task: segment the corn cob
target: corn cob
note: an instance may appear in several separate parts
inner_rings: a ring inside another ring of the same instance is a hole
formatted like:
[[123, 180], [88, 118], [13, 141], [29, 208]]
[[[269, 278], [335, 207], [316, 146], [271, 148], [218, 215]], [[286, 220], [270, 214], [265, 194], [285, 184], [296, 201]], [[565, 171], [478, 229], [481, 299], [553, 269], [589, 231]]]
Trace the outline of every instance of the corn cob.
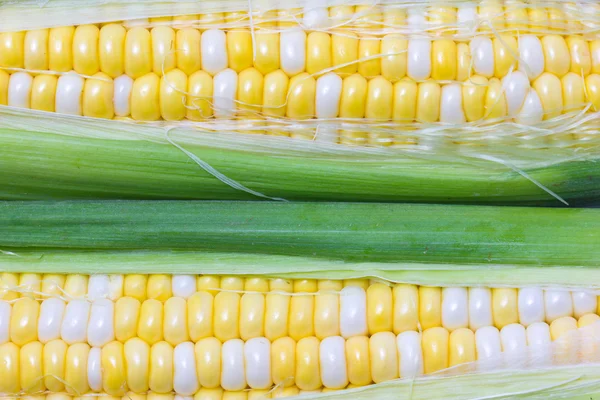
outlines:
[[534, 288], [431, 287], [360, 280], [289, 280], [229, 276], [155, 275], [5, 274], [1, 275], [0, 327], [1, 393], [17, 395], [53, 392], [80, 395], [91, 392], [123, 397], [129, 391], [142, 395], [150, 390], [159, 394], [196, 395], [201, 388], [220, 388], [227, 391], [262, 390], [295, 386], [302, 391], [356, 387], [401, 378], [409, 378], [476, 361], [491, 368], [497, 367], [501, 353], [518, 360], [530, 352], [539, 365], [564, 362], [561, 358], [570, 357], [577, 362], [598, 362], [596, 351], [579, 349], [579, 342], [572, 340], [563, 345], [567, 356], [561, 352], [554, 355], [551, 342], [578, 328], [599, 325], [597, 296], [592, 292]]
[[[300, 130], [289, 121], [308, 120], [337, 121], [349, 126], [320, 126], [324, 136], [334, 134], [341, 143], [382, 145], [416, 143], [417, 139], [388, 132], [396, 128], [406, 133], [436, 123], [455, 126], [486, 121], [550, 127], [544, 120], [560, 124], [562, 114], [594, 113], [600, 105], [600, 47], [594, 23], [576, 23], [572, 3], [560, 3], [542, 7], [531, 2], [485, 0], [474, 5], [469, 3], [409, 8], [406, 4], [383, 6], [335, 6], [327, 8], [308, 5], [301, 9], [270, 11], [251, 16], [247, 11], [179, 16], [156, 19], [0, 33], [0, 105], [100, 118], [130, 118], [137, 121], [194, 121], [214, 130], [233, 119], [243, 121], [226, 125], [229, 129], [280, 134], [312, 138], [320, 133], [312, 124]], [[384, 125], [381, 132], [370, 133], [356, 124], [357, 119]]]
[[[22, 203], [1, 203], [0, 267], [3, 271], [0, 310], [2, 377], [0, 392], [21, 395], [63, 391], [72, 396], [100, 393], [112, 396], [153, 393], [180, 396], [205, 395], [207, 389], [224, 398], [233, 397], [293, 395], [301, 391], [378, 388], [397, 379], [426, 379], [433, 374], [497, 371], [504, 366], [530, 368], [557, 368], [596, 364], [598, 305], [595, 265], [597, 257], [598, 213], [593, 210], [563, 210], [343, 204], [100, 202]], [[373, 227], [381, 212], [386, 218]], [[225, 252], [223, 234], [229, 238]], [[337, 240], [327, 240], [334, 231]], [[490, 256], [496, 265], [490, 269]]]
[[[16, 59], [24, 68], [0, 67], [0, 103], [8, 103], [10, 82], [16, 75], [14, 86], [27, 89], [14, 97], [33, 104], [36, 82], [44, 88], [38, 102], [76, 115], [0, 105], [0, 188], [1, 199], [113, 198], [252, 199], [383, 201], [514, 204], [585, 204], [598, 198], [598, 120], [594, 104], [597, 29], [596, 3], [498, 1], [429, 3], [420, 8], [405, 0], [373, 6], [324, 5], [301, 0], [295, 5], [241, 5], [228, 2], [152, 1], [102, 5], [91, 1], [73, 11], [69, 0], [49, 0], [41, 7], [29, 7], [33, 0], [0, 4], [3, 63]], [[64, 44], [67, 56], [50, 66], [51, 37]], [[429, 79], [420, 80], [408, 69], [411, 54], [420, 59], [429, 54], [428, 63], [413, 63], [414, 71], [429, 70]], [[55, 95], [59, 79], [76, 98]], [[134, 83], [138, 86], [137, 100], [153, 93], [154, 101], [133, 102]], [[132, 119], [133, 107], [144, 117], [160, 118], [156, 122]], [[29, 61], [46, 70], [25, 69], [25, 53]], [[198, 76], [201, 81], [190, 93], [191, 76]], [[307, 44], [303, 46], [281, 46], [299, 39]], [[136, 69], [152, 68], [138, 79]], [[532, 67], [543, 73], [531, 80]], [[91, 76], [79, 73], [89, 67], [95, 71]], [[290, 140], [275, 136], [290, 136], [312, 140]], [[188, 119], [203, 112], [211, 118]], [[178, 108], [173, 122], [164, 120]], [[46, 56], [32, 48], [48, 48]], [[273, 85], [267, 85], [267, 75], [275, 78]], [[217, 55], [202, 57], [209, 49]], [[266, 133], [272, 135], [247, 135], [238, 133]], [[289, 71], [301, 63], [302, 71]], [[447, 72], [456, 79], [442, 79]], [[73, 42], [83, 44], [75, 52]], [[567, 57], [570, 70], [564, 74]]]

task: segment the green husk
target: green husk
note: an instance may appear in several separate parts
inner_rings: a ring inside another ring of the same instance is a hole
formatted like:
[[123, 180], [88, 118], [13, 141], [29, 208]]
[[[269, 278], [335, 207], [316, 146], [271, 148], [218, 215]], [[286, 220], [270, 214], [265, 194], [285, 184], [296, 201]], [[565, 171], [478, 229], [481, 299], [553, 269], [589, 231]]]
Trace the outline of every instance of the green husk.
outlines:
[[[558, 367], [541, 370], [507, 370], [484, 373], [476, 373], [447, 377], [437, 377], [433, 376], [414, 379], [406, 379], [393, 381], [340, 392], [332, 392], [324, 394], [304, 395], [298, 398], [307, 399], [351, 399], [355, 400], [376, 399], [403, 399], [418, 400], [443, 399], [464, 400], [505, 399], [577, 399], [594, 400], [600, 398], [600, 366], [594, 364], [576, 366]], [[576, 396], [585, 396], [580, 399]]]
[[81, 250], [6, 250], [0, 247], [0, 271], [43, 273], [163, 273], [167, 271], [174, 274], [219, 274], [274, 277], [293, 279], [305, 278], [324, 279], [378, 278], [388, 281], [434, 286], [454, 286], [521, 287], [525, 286], [593, 289], [600, 290], [600, 269], [593, 266], [579, 267], [530, 265], [517, 263], [507, 264], [481, 263], [441, 263], [437, 264], [402, 262], [351, 262], [321, 258], [240, 253], [227, 253], [202, 251], [142, 250], [105, 250], [101, 251]]
[[162, 201], [74, 201], [70, 202], [0, 202], [0, 251], [0, 269], [18, 271], [88, 272], [161, 272], [167, 268], [170, 273], [217, 273], [295, 277], [336, 278], [371, 276], [394, 281], [441, 285], [537, 285], [596, 288], [600, 279], [598, 264], [600, 256], [600, 209], [563, 209], [350, 203], [214, 202]]
[[448, 149], [430, 154], [415, 153], [408, 150], [360, 148], [285, 138], [229, 133], [205, 133], [186, 126], [168, 130], [158, 126], [79, 118], [0, 107], [0, 200], [92, 199], [188, 199], [253, 200], [266, 197], [305, 201], [370, 201], [544, 205], [561, 205], [549, 192], [573, 206], [591, 203], [600, 200], [600, 170], [593, 151], [582, 151], [575, 159], [571, 149], [526, 150], [500, 146], [485, 148], [491, 156], [505, 161], [512, 167], [475, 157], [483, 151], [476, 147], [455, 153]]

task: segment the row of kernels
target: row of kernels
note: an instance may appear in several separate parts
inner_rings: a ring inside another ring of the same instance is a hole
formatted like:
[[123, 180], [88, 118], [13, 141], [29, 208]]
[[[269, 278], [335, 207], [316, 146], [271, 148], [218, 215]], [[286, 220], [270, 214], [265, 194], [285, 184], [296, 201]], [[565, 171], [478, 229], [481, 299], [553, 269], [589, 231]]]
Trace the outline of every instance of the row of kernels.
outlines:
[[483, 327], [474, 332], [470, 329], [462, 328], [449, 332], [445, 328], [436, 327], [424, 331], [422, 341], [425, 374], [468, 362], [478, 361], [478, 369], [486, 370], [518, 365], [539, 366], [570, 363], [584, 360], [590, 361], [598, 357], [598, 344], [592, 340], [588, 342], [577, 336], [568, 336], [569, 332], [575, 331], [579, 328], [588, 326], [599, 321], [600, 317], [594, 314], [590, 314], [580, 317], [579, 322], [572, 317], [561, 317], [555, 320], [549, 325], [544, 322], [536, 322], [526, 327], [516, 323], [506, 325], [500, 330], [493, 326]]
[[557, 290], [543, 290], [539, 288], [524, 288], [520, 289], [504, 288], [491, 289], [487, 288], [421, 288], [419, 290], [419, 308], [425, 298], [425, 307], [429, 310], [436, 310], [438, 302], [441, 302], [440, 312], [431, 312], [429, 320], [420, 316], [419, 321], [422, 329], [438, 326], [442, 326], [450, 330], [468, 327], [474, 331], [485, 326], [495, 326], [499, 329], [511, 324], [518, 323], [526, 327], [534, 323], [541, 322], [551, 323], [556, 319], [573, 316], [577, 318], [597, 312], [598, 304], [596, 295], [588, 292], [573, 292]]
[[[89, 400], [92, 398], [98, 398], [101, 400], [261, 400], [277, 398], [283, 398], [312, 393], [335, 391], [331, 389], [324, 388], [320, 390], [308, 391], [301, 390], [294, 386], [283, 388], [274, 388], [269, 390], [263, 389], [254, 389], [239, 391], [226, 391], [221, 388], [202, 388], [193, 396], [182, 396], [172, 393], [168, 394], [152, 392], [141, 394], [135, 393], [130, 391], [123, 396], [112, 396], [106, 393], [96, 393], [79, 396], [62, 393], [54, 393], [30, 395], [21, 397], [24, 400]], [[352, 388], [351, 384], [348, 389]]]
[[308, 119], [312, 118], [329, 119], [335, 118], [352, 119], [366, 118], [372, 121], [395, 121], [403, 123], [419, 122], [424, 123], [439, 122], [456, 124], [508, 118], [525, 125], [533, 125], [569, 112], [583, 110], [590, 105], [589, 112], [600, 110], [600, 75], [592, 74], [584, 78], [572, 72], [561, 78], [545, 72], [530, 84], [522, 71], [514, 71], [502, 80], [474, 75], [463, 83], [441, 84], [432, 80], [419, 83], [406, 79], [393, 83], [380, 76], [370, 80], [356, 74], [343, 78], [332, 72], [316, 79], [305, 72], [290, 79], [280, 70], [263, 77], [256, 69], [251, 68], [238, 75], [230, 68], [212, 77], [200, 70], [188, 78], [179, 70], [172, 70], [161, 78], [152, 73], [133, 81], [128, 76], [122, 76], [113, 81], [105, 76], [85, 80], [77, 75], [69, 74], [59, 77], [40, 75], [34, 78], [23, 71], [9, 75], [0, 70], [0, 103], [16, 107], [99, 118], [130, 117], [136, 120], [145, 121], [167, 120], [172, 121], [187, 119], [201, 121], [211, 117], [230, 118], [236, 115], [248, 117], [248, 122], [264, 116], [275, 118]]
[[115, 301], [124, 296], [132, 297], [142, 301], [148, 299], [157, 299], [163, 302], [174, 296], [187, 298], [199, 290], [208, 290], [214, 293], [223, 285], [227, 288], [244, 286], [244, 278], [213, 276], [177, 275], [155, 274], [148, 275], [134, 274], [123, 275], [117, 274], [95, 274], [91, 275], [71, 274], [1, 273], [0, 278], [0, 299], [9, 301], [22, 297], [40, 298], [53, 297], [62, 297], [67, 300], [82, 298], [90, 300], [105, 298]]
[[88, 276], [75, 274], [68, 275], [58, 274], [45, 274], [26, 273], [20, 274], [3, 272], [0, 276], [0, 299], [11, 301], [21, 297], [40, 298], [48, 296], [59, 296], [82, 297], [86, 295], [88, 288]]
[[[110, 281], [106, 275], [92, 276], [89, 292], [94, 294], [94, 301], [75, 299], [66, 303], [58, 298], [48, 298], [41, 303], [29, 297], [18, 299], [12, 304], [0, 301], [0, 343], [12, 341], [21, 346], [35, 340], [46, 342], [60, 338], [71, 344], [85, 341], [94, 346], [102, 346], [115, 339], [124, 341], [137, 336], [151, 344], [164, 340], [174, 345], [190, 340], [194, 341], [213, 336], [222, 341], [236, 338], [249, 339], [265, 335], [270, 341], [288, 335], [295, 340], [314, 335], [321, 338], [340, 335], [346, 338], [389, 331], [397, 334], [407, 330], [420, 330], [441, 326], [449, 330], [469, 327], [473, 330], [490, 325], [500, 327], [519, 322], [526, 326], [535, 322], [551, 322], [561, 317], [597, 312], [597, 296], [587, 292], [574, 292], [534, 288], [512, 289], [418, 287], [400, 284], [393, 287], [380, 283], [358, 285], [350, 282], [302, 280], [290, 282], [252, 278], [225, 277], [218, 282], [212, 277], [179, 276], [151, 275], [147, 283], [150, 298], [143, 301], [127, 296], [119, 298], [115, 303], [107, 298]], [[145, 297], [139, 286], [145, 286], [145, 276], [130, 275], [123, 280], [117, 277], [113, 280], [125, 282], [124, 293]], [[220, 287], [216, 296], [207, 291]]]
[[[303, 31], [294, 31], [282, 34], [270, 33], [257, 33], [255, 39], [257, 50], [254, 59], [252, 34], [247, 30], [234, 30], [227, 32], [216, 29], [201, 32], [196, 29], [188, 28], [176, 31], [168, 27], [157, 27], [150, 30], [138, 26], [128, 30], [118, 24], [109, 24], [99, 29], [94, 25], [48, 29], [37, 31], [10, 33], [0, 33], [0, 68], [23, 68], [33, 71], [49, 71], [65, 73], [73, 70], [79, 74], [90, 76], [102, 72], [113, 78], [126, 74], [135, 79], [152, 72], [160, 75], [177, 67], [189, 75], [201, 69], [212, 75], [229, 67], [238, 72], [253, 65], [265, 74], [281, 67], [291, 76], [304, 71], [307, 63], [306, 50], [307, 34]], [[316, 39], [317, 47], [321, 45], [321, 39]]]
[[98, 398], [101, 400], [261, 400], [277, 398], [284, 398], [304, 394], [334, 391], [331, 389], [324, 388], [320, 390], [308, 391], [301, 390], [294, 386], [283, 388], [276, 388], [268, 390], [264, 389], [254, 389], [239, 391], [226, 391], [221, 388], [202, 388], [193, 396], [182, 396], [174, 394], [163, 394], [150, 391], [144, 394], [129, 392], [122, 396], [114, 396], [104, 393], [91, 394], [80, 396], [73, 396], [69, 394], [59, 393], [51, 393], [44, 395], [34, 395], [21, 397], [25, 400], [90, 400], [90, 398]]
[[[450, 330], [469, 327], [474, 330], [486, 325], [496, 325], [499, 329], [517, 321], [526, 326], [533, 323], [546, 321], [550, 323], [556, 319], [567, 316], [574, 316], [578, 318], [585, 314], [597, 313], [597, 298], [595, 294], [584, 292], [574, 292], [555, 290], [544, 290], [537, 288], [511, 289], [420, 287], [400, 284], [393, 287], [378, 283], [369, 286], [367, 290], [356, 287], [346, 287], [340, 291], [339, 296], [318, 294], [312, 301], [311, 297], [301, 296], [304, 300], [302, 305], [311, 311], [315, 310], [315, 326], [306, 330], [310, 332], [323, 332], [316, 336], [325, 337], [340, 334], [345, 337], [389, 331], [397, 334], [409, 330], [427, 329], [431, 327], [442, 326]], [[320, 328], [316, 328], [317, 322], [328, 322]], [[306, 318], [306, 323], [310, 325], [310, 318]]]
[[[191, 337], [195, 342], [201, 338], [214, 335], [223, 340], [240, 336], [245, 339], [262, 335], [264, 329], [271, 336], [281, 335], [288, 332], [288, 313], [290, 313], [290, 332], [295, 335], [306, 334], [305, 320], [309, 318], [312, 333], [312, 314], [307, 314], [303, 305], [307, 301], [312, 304], [314, 295], [296, 297], [290, 301], [289, 297], [271, 293], [266, 297], [260, 293], [246, 293], [242, 296], [236, 291], [265, 292], [269, 290], [269, 281], [259, 278], [250, 278], [245, 281], [241, 278], [227, 277], [222, 278], [207, 276], [196, 278], [192, 276], [174, 276], [171, 283], [171, 277], [166, 275], [128, 275], [123, 282], [122, 276], [114, 276], [114, 281], [120, 281], [125, 286], [120, 289], [127, 296], [119, 298], [115, 304], [106, 298], [109, 294], [102, 289], [104, 280], [108, 284], [108, 275], [91, 276], [88, 286], [88, 298], [93, 297], [91, 302], [83, 298], [85, 292], [73, 293], [69, 285], [73, 280], [64, 281], [67, 295], [78, 295], [82, 298], [71, 299], [67, 304], [59, 298], [48, 298], [41, 303], [28, 297], [16, 300], [12, 306], [3, 300], [0, 304], [0, 341], [5, 342], [11, 338], [19, 345], [38, 339], [46, 342], [60, 337], [69, 343], [86, 342], [99, 347], [115, 338], [122, 341], [138, 335], [149, 343], [154, 343], [164, 339], [175, 345]], [[290, 290], [292, 285], [280, 280], [273, 280], [271, 290]], [[296, 281], [296, 290], [303, 291], [302, 281]], [[86, 284], [79, 279], [80, 288]], [[216, 293], [216, 300], [210, 291]], [[316, 286], [315, 280], [309, 284]], [[80, 278], [85, 276], [73, 275]]]
[[[326, 352], [330, 347], [325, 341], [321, 347], [318, 338], [307, 338], [298, 344], [290, 338], [284, 338], [271, 344], [266, 338], [255, 338], [245, 343], [236, 338], [222, 343], [214, 338], [206, 338], [196, 344], [185, 342], [174, 347], [166, 342], [158, 342], [151, 346], [137, 337], [124, 342], [111, 342], [102, 348], [92, 347], [82, 343], [69, 346], [62, 340], [52, 341], [44, 345], [39, 342], [31, 342], [20, 348], [13, 343], [0, 344], [0, 371], [4, 379], [0, 382], [0, 393], [37, 393], [46, 390], [53, 392], [66, 391], [71, 394], [84, 394], [90, 392], [105, 392], [111, 395], [121, 396], [128, 390], [137, 393], [146, 393], [149, 389], [159, 393], [170, 393], [174, 391], [178, 394], [188, 396], [195, 394], [201, 388], [220, 388], [233, 391], [243, 390], [247, 387], [265, 389], [270, 388], [275, 381], [289, 387], [296, 380], [312, 391], [322, 386], [312, 387], [309, 376], [314, 363], [319, 363], [319, 350]], [[313, 358], [306, 359], [303, 354]]]
[[600, 317], [588, 313], [577, 320], [571, 317], [561, 317], [550, 323], [536, 322], [526, 327], [515, 323], [504, 326], [501, 330], [493, 326], [483, 327], [474, 332], [466, 327], [451, 331], [441, 327], [428, 328], [421, 333], [407, 330], [396, 336], [391, 332], [379, 332], [371, 336], [356, 336], [346, 339], [340, 336], [333, 336], [320, 340], [312, 335], [296, 341], [288, 336], [272, 342], [262, 336], [248, 340], [232, 339], [222, 342], [215, 338], [205, 338], [196, 343], [184, 342], [174, 346], [164, 340], [151, 345], [136, 337], [124, 342], [113, 341], [100, 348], [81, 343], [70, 346], [60, 339], [46, 343], [32, 342], [20, 347], [13, 343], [0, 344], [0, 372], [3, 378], [0, 382], [0, 393], [37, 393], [45, 390], [75, 394], [103, 392], [116, 396], [124, 395], [129, 389], [135, 393], [145, 393], [149, 390], [160, 393], [175, 393], [185, 396], [194, 395], [201, 388], [222, 388], [229, 391], [238, 391], [246, 389], [269, 389], [274, 385], [289, 387], [295, 385], [302, 390], [316, 390], [321, 388], [342, 389], [349, 385], [362, 386], [403, 377], [411, 378], [461, 364], [479, 361], [479, 369], [499, 368], [519, 362], [542, 366], [580, 361], [598, 361], [598, 343], [579, 336], [566, 336], [570, 332], [583, 328], [596, 330]]
[[[261, 295], [257, 293], [234, 293], [243, 291], [258, 292], [279, 291], [314, 292], [321, 290], [335, 292], [326, 296], [320, 294], [316, 296], [292, 296], [300, 304], [311, 304], [313, 297], [319, 302], [326, 302], [338, 296], [340, 290], [346, 285], [346, 292], [353, 291], [353, 296], [344, 296], [344, 299], [360, 296], [370, 304], [386, 304], [386, 307], [378, 306], [374, 308], [392, 310], [389, 294], [393, 288], [380, 283], [369, 285], [367, 280], [360, 280], [361, 284], [351, 282], [303, 280], [290, 282], [279, 279], [271, 280], [256, 278], [180, 275], [94, 275], [90, 276], [73, 274], [69, 275], [10, 274], [5, 272], [2, 276], [3, 285], [6, 290], [19, 287], [28, 297], [57, 296], [66, 296], [67, 300], [75, 298], [86, 298], [92, 300], [103, 298], [115, 300], [123, 296], [132, 297], [138, 300], [155, 299], [161, 302], [165, 302], [173, 297], [179, 297], [186, 299], [198, 291], [210, 291], [213, 295], [222, 292], [223, 297], [236, 295], [237, 299], [245, 298], [249, 304], [257, 302]], [[527, 324], [538, 320], [528, 316], [527, 306], [536, 308], [541, 321], [547, 318], [549, 322], [559, 316], [572, 314], [576, 316], [596, 311], [596, 296], [586, 292], [553, 291], [534, 288], [512, 289], [499, 289], [471, 288], [469, 292], [469, 301], [482, 304], [481, 298], [492, 298], [492, 293], [499, 298], [515, 299], [518, 293], [521, 317], [520, 323]], [[463, 307], [453, 307], [457, 310], [467, 311], [472, 306], [466, 307], [467, 288], [431, 288], [408, 285], [396, 285], [393, 290], [394, 296], [400, 298], [405, 292], [414, 293], [413, 302], [418, 301], [418, 297], [435, 298], [447, 292], [446, 299], [460, 304], [465, 303]], [[500, 304], [513, 304], [507, 309], [516, 310], [514, 301], [499, 301], [492, 308], [500, 308]], [[5, 292], [4, 300], [13, 300], [19, 296], [16, 292]], [[365, 289], [366, 296], [356, 292], [352, 287]], [[271, 292], [275, 299], [288, 296]], [[441, 310], [440, 306], [435, 306], [434, 310]], [[426, 321], [428, 317], [421, 317], [420, 320]], [[370, 328], [372, 333], [378, 330], [374, 328]], [[428, 328], [427, 322], [420, 323]], [[207, 303], [204, 299], [198, 303]], [[380, 317], [384, 321], [389, 319]]]
[[[479, 5], [466, 4], [456, 8], [444, 6], [419, 7], [377, 6], [372, 5], [332, 7], [328, 10], [322, 7], [306, 7], [303, 16], [301, 10], [291, 10], [271, 11], [253, 18], [256, 27], [287, 27], [302, 23], [307, 29], [340, 25], [347, 28], [370, 27], [375, 24], [380, 24], [388, 28], [406, 26], [420, 30], [431, 25], [450, 25], [456, 23], [461, 27], [474, 23], [478, 20], [492, 21], [497, 29], [503, 29], [505, 16], [508, 27], [515, 28], [515, 32], [524, 32], [529, 18], [533, 26], [549, 26], [557, 23], [579, 25], [580, 20], [573, 15], [576, 8], [575, 3], [565, 3], [566, 14], [562, 14], [560, 9], [535, 6], [531, 7], [519, 1], [510, 0], [505, 3], [507, 8], [503, 9], [501, 1], [485, 0]], [[125, 23], [126, 27], [154, 26], [164, 28], [172, 25], [177, 28], [199, 25], [218, 24], [245, 21], [248, 29], [250, 20], [248, 13], [232, 12], [230, 13], [217, 13], [202, 15], [185, 15], [174, 17], [152, 18], [148, 20], [129, 21]], [[46, 33], [41, 29], [37, 34], [29, 40], [34, 49]], [[111, 24], [105, 23], [91, 26], [103, 27]], [[289, 21], [274, 21], [273, 19], [284, 19], [288, 17]], [[591, 10], [598, 10], [592, 6]]]
[[[349, 74], [357, 72], [366, 77], [381, 75], [394, 81], [406, 76], [419, 80], [431, 78], [441, 80], [465, 79], [472, 61], [475, 73], [488, 77], [504, 77], [510, 68], [520, 67], [533, 79], [546, 70], [561, 77], [570, 71], [586, 76], [600, 71], [600, 40], [588, 40], [578, 35], [563, 36], [554, 34], [539, 36], [523, 34], [515, 36], [503, 34], [493, 38], [478, 36], [467, 42], [459, 42], [449, 39], [408, 38], [398, 34], [391, 34], [381, 37], [360, 37], [353, 32], [337, 31], [331, 34], [317, 31], [307, 33], [301, 30], [279, 33], [258, 32], [253, 36], [248, 29], [237, 29], [227, 32], [216, 29], [204, 31], [188, 28], [177, 31], [167, 27], [158, 27], [150, 30], [138, 27], [127, 30], [119, 24], [107, 24], [100, 30], [94, 25], [14, 33], [0, 33], [0, 68], [23, 68], [34, 71], [43, 70], [65, 73], [73, 70], [81, 75], [91, 76], [101, 71], [113, 79], [125, 74], [135, 79], [152, 72], [159, 75], [177, 68], [188, 76], [201, 69], [212, 76], [228, 68], [238, 72], [253, 66], [264, 75], [280, 68], [290, 77], [303, 72], [315, 74], [339, 67], [340, 73]], [[462, 66], [466, 73], [457, 69]]]
[[125, 275], [115, 274], [108, 275], [104, 274], [85, 275], [81, 274], [64, 274], [10, 273], [0, 273], [0, 299], [8, 301], [14, 300], [20, 297], [42, 298], [51, 297], [65, 297], [67, 301], [71, 299], [86, 298], [93, 300], [100, 298], [107, 298], [114, 301], [124, 296], [132, 297], [140, 301], [148, 299], [156, 299], [163, 302], [174, 296], [187, 298], [198, 291], [207, 291], [214, 295], [222, 290], [268, 292], [270, 286], [275, 288], [287, 281], [280, 279], [272, 279], [248, 277], [209, 275], [129, 274]]
[[[209, 30], [202, 33], [197, 29], [188, 28], [176, 31], [166, 26], [157, 27], [150, 30], [140, 27], [135, 27], [127, 30], [120, 24], [107, 24], [100, 29], [94, 25], [83, 25], [76, 27], [64, 27], [25, 32], [7, 33], [0, 33], [0, 67], [9, 68], [24, 68], [30, 70], [48, 70], [56, 72], [68, 72], [72, 70], [80, 74], [90, 76], [102, 71], [113, 79], [125, 73], [135, 79], [153, 71], [158, 74], [178, 67], [190, 74], [201, 69], [214, 73], [225, 68], [229, 65], [240, 70], [252, 65], [252, 40], [249, 32]], [[244, 65], [236, 66], [241, 61]]]
[[[192, 396], [183, 396], [172, 393], [158, 393], [150, 391], [143, 394], [128, 392], [123, 396], [112, 396], [106, 393], [91, 393], [80, 396], [63, 393], [57, 393], [37, 394], [18, 397], [23, 400], [89, 400], [92, 398], [98, 398], [101, 400], [260, 400], [291, 397], [304, 394], [327, 393], [344, 389], [333, 389], [325, 388], [314, 390], [300, 390], [298, 387], [292, 386], [290, 387], [276, 387], [272, 389], [250, 389], [239, 391], [226, 391], [221, 388], [201, 388], [197, 393]], [[350, 385], [345, 389], [351, 389], [356, 386]]]
[[[432, 79], [437, 80], [456, 80], [463, 81], [474, 73], [488, 78], [495, 77], [501, 79], [507, 76], [511, 70], [522, 70], [532, 81], [546, 71], [560, 77], [570, 72], [583, 76], [600, 72], [600, 40], [588, 41], [580, 36], [573, 35], [566, 37], [550, 34], [539, 38], [533, 35], [521, 35], [517, 37], [509, 35], [500, 35], [494, 38], [479, 36], [466, 43], [445, 39], [432, 40], [426, 39], [403, 39], [393, 35], [385, 36], [381, 42], [381, 49], [373, 54], [383, 54], [380, 69], [375, 63], [373, 70], [365, 76], [382, 74], [390, 79], [399, 79], [406, 75], [411, 78], [418, 80]], [[397, 74], [386, 76], [386, 69], [396, 68]], [[394, 56], [394, 65], [387, 53], [406, 51]], [[385, 62], [389, 64], [388, 68], [384, 68]]]

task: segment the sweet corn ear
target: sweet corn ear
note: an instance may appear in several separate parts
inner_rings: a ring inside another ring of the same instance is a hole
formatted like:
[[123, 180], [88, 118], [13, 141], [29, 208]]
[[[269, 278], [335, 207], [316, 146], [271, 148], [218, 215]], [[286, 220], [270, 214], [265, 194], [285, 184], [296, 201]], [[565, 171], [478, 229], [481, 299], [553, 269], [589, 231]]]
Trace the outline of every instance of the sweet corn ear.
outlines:
[[[401, 2], [376, 8], [367, 5], [320, 7], [259, 13], [251, 20], [246, 12], [180, 15], [129, 21], [0, 33], [0, 105], [105, 119], [128, 118], [142, 122], [191, 120], [217, 132], [224, 122], [240, 132], [261, 132], [313, 139], [319, 134], [310, 120], [347, 121], [349, 127], [324, 129], [329, 139], [346, 144], [377, 146], [419, 144], [418, 139], [406, 137], [408, 131], [436, 124], [451, 125], [459, 129], [467, 124], [520, 124], [522, 132], [575, 111], [595, 112], [598, 103], [592, 83], [600, 69], [594, 36], [596, 25], [580, 25], [578, 31], [569, 29], [569, 21], [577, 19], [577, 10], [567, 3], [558, 7], [542, 8], [529, 2], [480, 0], [474, 5], [435, 5], [412, 8]], [[74, 71], [85, 81], [66, 87], [55, 82], [54, 74]], [[358, 123], [386, 123], [396, 127], [396, 133], [364, 132]], [[511, 94], [504, 90], [493, 79], [518, 85]], [[521, 70], [530, 79], [516, 82], [510, 75]], [[410, 82], [419, 86], [417, 91], [404, 89]], [[290, 127], [300, 121], [305, 127], [299, 130]], [[235, 120], [244, 120], [245, 129], [236, 126]]]

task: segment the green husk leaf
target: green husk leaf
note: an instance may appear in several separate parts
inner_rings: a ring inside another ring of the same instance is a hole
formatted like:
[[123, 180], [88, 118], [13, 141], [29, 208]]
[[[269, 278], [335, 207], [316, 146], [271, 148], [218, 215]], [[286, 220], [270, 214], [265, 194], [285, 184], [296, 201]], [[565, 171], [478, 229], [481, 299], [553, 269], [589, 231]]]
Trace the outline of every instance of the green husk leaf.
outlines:
[[596, 287], [600, 279], [598, 265], [600, 258], [600, 209], [562, 209], [354, 203], [209, 202], [178, 201], [75, 201], [71, 202], [0, 202], [0, 251], [0, 270], [71, 272], [160, 272], [167, 268], [172, 273], [217, 273], [295, 277], [338, 278], [369, 276], [394, 281], [441, 285], [546, 285]]
[[389, 281], [434, 286], [449, 286], [522, 287], [526, 286], [595, 289], [600, 289], [600, 269], [590, 267], [541, 266], [537, 265], [476, 263], [470, 264], [448, 263], [438, 264], [398, 262], [352, 262], [308, 257], [198, 251], [173, 251], [169, 250], [141, 251], [125, 250], [117, 251], [57, 250], [53, 249], [37, 250], [7, 250], [0, 248], [0, 271], [39, 273], [78, 273], [91, 274], [100, 273], [163, 273], [167, 271], [173, 274], [218, 274], [273, 277], [292, 279], [332, 279], [375, 278]]
[[350, 399], [357, 400], [376, 399], [385, 400], [399, 399], [422, 400], [443, 399], [464, 400], [506, 399], [576, 399], [582, 395], [581, 400], [597, 399], [600, 391], [600, 366], [594, 364], [552, 368], [539, 370], [507, 370], [484, 373], [476, 373], [442, 378], [433, 376], [414, 379], [397, 380], [350, 390], [322, 394], [304, 395], [297, 398], [318, 400], [325, 399]]
[[271, 198], [312, 201], [328, 200], [542, 205], [560, 203], [549, 191], [574, 206], [600, 200], [600, 170], [596, 153], [590, 149], [576, 153], [571, 149], [522, 149], [498, 144], [485, 149], [486, 154], [505, 161], [511, 166], [476, 158], [482, 150], [476, 147], [464, 149], [448, 146], [431, 153], [416, 153], [409, 150], [353, 147], [270, 136], [202, 132], [187, 124], [167, 127], [118, 121], [105, 121], [0, 107], [0, 200], [92, 199], [179, 199], [250, 200], [261, 199], [253, 191]]

